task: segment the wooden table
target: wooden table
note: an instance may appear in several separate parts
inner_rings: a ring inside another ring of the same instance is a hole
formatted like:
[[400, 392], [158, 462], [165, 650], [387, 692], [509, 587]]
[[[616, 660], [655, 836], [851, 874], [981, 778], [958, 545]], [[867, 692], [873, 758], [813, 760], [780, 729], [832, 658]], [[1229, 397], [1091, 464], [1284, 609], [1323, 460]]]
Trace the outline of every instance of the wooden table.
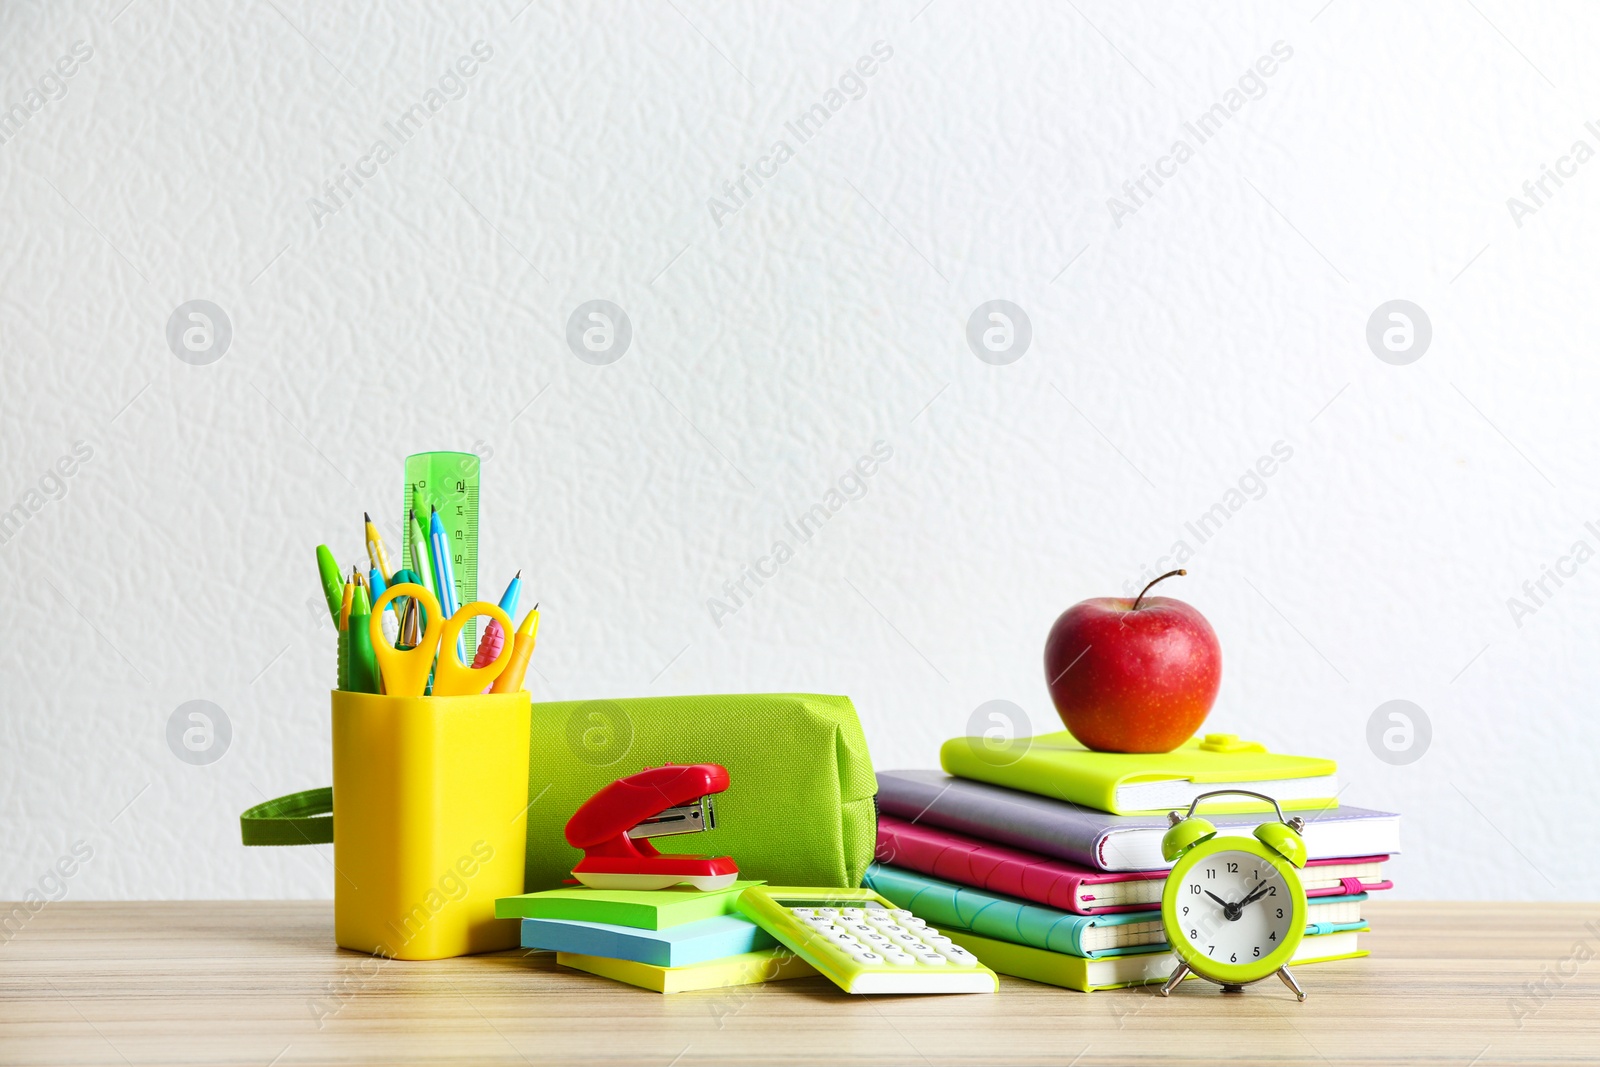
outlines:
[[946, 1063], [1089, 1065], [1107, 1063], [1325, 1064], [1343, 1062], [1471, 1065], [1600, 1062], [1600, 953], [1600, 904], [1432, 904], [1376, 901], [1370, 904], [1372, 957], [1300, 969], [1308, 1000], [1298, 1005], [1275, 981], [1226, 998], [1212, 986], [1192, 981], [1165, 1002], [1148, 989], [1082, 994], [1005, 978], [999, 996], [849, 998], [818, 977], [722, 991], [663, 996], [560, 968], [551, 954], [515, 952], [430, 963], [385, 961], [333, 948], [331, 905], [315, 902], [49, 903], [0, 948], [0, 1064], [267, 1064], [444, 1062], [461, 1064]]

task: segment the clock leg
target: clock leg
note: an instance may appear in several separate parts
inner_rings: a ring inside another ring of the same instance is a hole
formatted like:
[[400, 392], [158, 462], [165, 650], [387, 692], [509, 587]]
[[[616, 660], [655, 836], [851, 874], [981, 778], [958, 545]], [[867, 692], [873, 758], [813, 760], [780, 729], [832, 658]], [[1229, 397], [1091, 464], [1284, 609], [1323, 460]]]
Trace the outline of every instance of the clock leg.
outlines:
[[1160, 994], [1166, 998], [1181, 982], [1189, 972], [1190, 968], [1187, 964], [1180, 961], [1165, 984], [1161, 987]]
[[1306, 995], [1302, 990], [1286, 966], [1279, 969], [1276, 973], [1287, 987], [1296, 995], [1298, 1001], [1304, 1001]]

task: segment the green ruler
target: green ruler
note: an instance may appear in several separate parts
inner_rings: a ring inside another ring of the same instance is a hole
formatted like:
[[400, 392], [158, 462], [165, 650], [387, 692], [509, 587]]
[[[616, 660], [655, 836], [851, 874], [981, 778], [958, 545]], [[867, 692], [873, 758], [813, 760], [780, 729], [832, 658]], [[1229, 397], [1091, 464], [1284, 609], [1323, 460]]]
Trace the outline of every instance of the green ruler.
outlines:
[[[406, 566], [410, 566], [412, 533], [408, 512], [414, 508], [424, 536], [428, 535], [430, 508], [436, 508], [448, 535], [452, 551], [451, 558], [459, 604], [476, 602], [479, 553], [479, 515], [480, 459], [475, 454], [458, 452], [430, 452], [411, 455], [405, 461], [405, 501], [401, 516], [404, 529], [403, 549]], [[465, 654], [469, 662], [477, 647], [477, 618], [466, 627]], [[433, 546], [426, 545], [431, 559]]]

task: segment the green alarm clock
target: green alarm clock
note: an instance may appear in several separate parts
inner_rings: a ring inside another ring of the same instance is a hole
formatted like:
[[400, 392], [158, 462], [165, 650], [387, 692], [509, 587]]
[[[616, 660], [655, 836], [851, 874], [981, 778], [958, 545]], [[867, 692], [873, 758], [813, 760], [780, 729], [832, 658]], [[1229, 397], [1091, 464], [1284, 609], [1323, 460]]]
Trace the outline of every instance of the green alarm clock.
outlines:
[[[1302, 818], [1285, 819], [1276, 799], [1264, 794], [1241, 790], [1217, 790], [1196, 796], [1186, 817], [1172, 811], [1162, 843], [1163, 857], [1174, 865], [1166, 880], [1161, 902], [1161, 917], [1166, 939], [1180, 962], [1160, 992], [1167, 997], [1190, 972], [1221, 985], [1223, 993], [1241, 993], [1243, 986], [1277, 974], [1302, 1002], [1306, 997], [1287, 967], [1302, 939], [1307, 925], [1307, 899], [1297, 872], [1307, 860]], [[1224, 795], [1251, 796], [1272, 804], [1279, 819], [1256, 826], [1253, 837], [1219, 836], [1215, 825], [1194, 813], [1201, 800]]]

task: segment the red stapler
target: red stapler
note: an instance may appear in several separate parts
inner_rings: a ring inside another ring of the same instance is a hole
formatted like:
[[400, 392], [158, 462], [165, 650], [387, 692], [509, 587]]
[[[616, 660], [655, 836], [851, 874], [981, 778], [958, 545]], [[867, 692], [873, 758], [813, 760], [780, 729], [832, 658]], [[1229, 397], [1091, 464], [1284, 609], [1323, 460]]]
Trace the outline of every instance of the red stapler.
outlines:
[[685, 883], [703, 892], [724, 888], [735, 881], [739, 871], [731, 857], [661, 854], [646, 838], [697, 832], [716, 828], [712, 796], [729, 788], [729, 773], [719, 764], [698, 764], [648, 769], [608, 784], [577, 809], [565, 828], [566, 841], [586, 854], [571, 872], [578, 881], [593, 888], [654, 890]]

